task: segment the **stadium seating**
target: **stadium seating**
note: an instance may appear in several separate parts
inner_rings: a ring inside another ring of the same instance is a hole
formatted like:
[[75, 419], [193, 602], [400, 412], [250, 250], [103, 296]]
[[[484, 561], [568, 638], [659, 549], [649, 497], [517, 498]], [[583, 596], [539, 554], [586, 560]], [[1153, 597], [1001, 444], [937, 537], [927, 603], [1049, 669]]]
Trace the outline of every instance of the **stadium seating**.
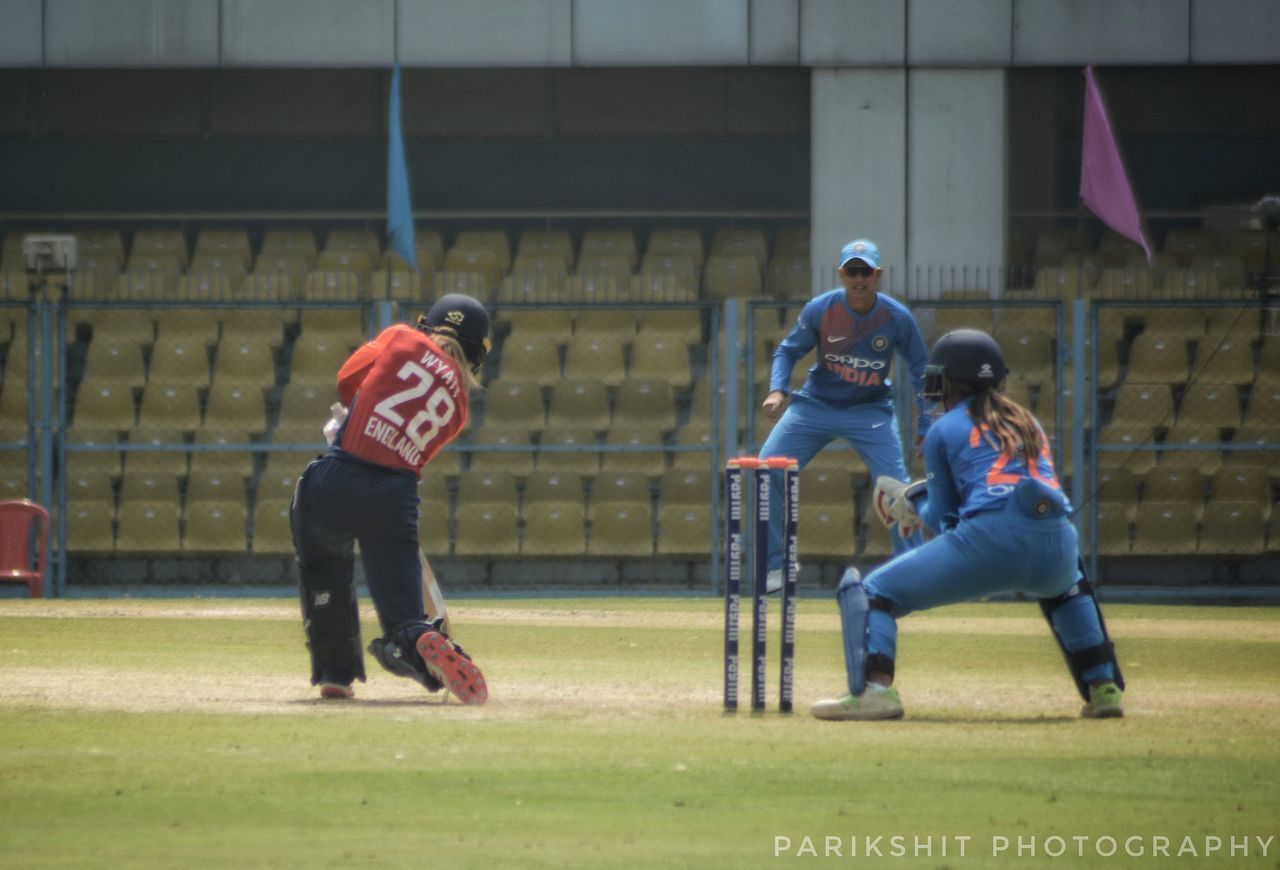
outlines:
[[854, 535], [854, 506], [851, 502], [842, 505], [832, 504], [806, 504], [802, 490], [799, 520], [799, 533], [804, 554], [813, 558], [847, 558], [856, 551]]
[[1097, 512], [1097, 550], [1100, 555], [1128, 555], [1132, 545], [1132, 525], [1135, 508], [1132, 502], [1100, 501], [1096, 504]]
[[112, 553], [115, 548], [113, 525], [115, 514], [114, 506], [109, 502], [76, 501], [68, 504], [67, 511], [67, 549], [69, 553], [79, 556], [87, 556]]
[[634, 234], [629, 230], [590, 229], [584, 233], [581, 243], [577, 271], [582, 273], [584, 259], [598, 255], [621, 255], [627, 264], [627, 274], [635, 270], [639, 260], [638, 251]]
[[593, 513], [590, 537], [587, 544], [587, 554], [594, 556], [625, 557], [647, 557], [652, 555], [654, 546], [651, 511], [647, 505], [633, 504], [610, 504]]
[[253, 531], [250, 551], [258, 555], [290, 555], [294, 553], [289, 513], [291, 500], [287, 498], [274, 497], [265, 499], [258, 497], [253, 516]]
[[547, 421], [547, 428], [590, 430], [601, 433], [609, 428], [611, 419], [607, 389], [604, 381], [596, 379], [574, 381], [566, 380], [555, 385], [552, 389]]
[[1263, 508], [1256, 502], [1215, 500], [1206, 507], [1203, 515], [1198, 551], [1203, 554], [1257, 556], [1266, 550], [1266, 537]]
[[633, 378], [626, 381], [616, 390], [613, 426], [634, 429], [652, 429], [662, 433], [673, 431], [676, 426], [676, 409], [670, 383], [666, 380]]
[[166, 500], [157, 502], [139, 501], [127, 501], [122, 498], [118, 511], [118, 526], [115, 549], [117, 554], [140, 556], [151, 554], [177, 553], [181, 551], [178, 504], [176, 500]]
[[[497, 446], [513, 448], [512, 450], [494, 451], [477, 451], [471, 453], [469, 469], [473, 471], [490, 471], [507, 472], [519, 477], [525, 477], [533, 471], [534, 461], [534, 449], [527, 432], [502, 429], [492, 429], [487, 425], [471, 437], [470, 444], [477, 446]], [[523, 450], [515, 450], [516, 446], [528, 448]]]
[[608, 386], [616, 386], [621, 383], [626, 375], [622, 345], [607, 337], [600, 337], [589, 334], [575, 334], [566, 347], [563, 369], [563, 376], [566, 381], [594, 379]]
[[493, 428], [519, 432], [525, 436], [541, 431], [546, 425], [546, 414], [541, 385], [536, 382], [504, 379], [492, 383], [484, 392], [484, 425], [486, 429]]
[[514, 556], [519, 553], [520, 544], [517, 528], [517, 512], [514, 504], [464, 504], [460, 500], [455, 511], [456, 529], [454, 544], [454, 554], [461, 558], [476, 557], [487, 560], [497, 557]]
[[536, 467], [538, 471], [576, 472], [585, 475], [593, 475], [599, 470], [600, 454], [594, 449], [598, 444], [596, 433], [591, 429], [570, 427], [566, 428], [550, 427], [542, 432], [539, 442], [540, 446], [552, 446], [566, 448], [562, 450], [539, 450], [536, 456]]
[[658, 511], [658, 533], [656, 551], [658, 555], [696, 559], [705, 558], [708, 548], [712, 546], [711, 531], [712, 527], [711, 508], [705, 504], [663, 504]]
[[185, 515], [185, 534], [182, 544], [183, 551], [227, 556], [244, 554], [247, 548], [246, 526], [247, 518], [245, 503], [241, 500], [224, 502], [208, 501], [187, 504]]
[[601, 454], [600, 471], [609, 473], [630, 471], [643, 473], [651, 477], [658, 477], [666, 470], [666, 454], [663, 448], [663, 440], [659, 431], [652, 429], [629, 429], [616, 426], [607, 432], [604, 441], [605, 445], [637, 448], [651, 444], [654, 450], [633, 450], [606, 452]]
[[520, 551], [523, 556], [572, 557], [581, 556], [586, 550], [583, 504], [579, 501], [573, 502], [540, 501], [525, 507], [524, 516], [524, 536]]
[[1195, 552], [1197, 542], [1196, 527], [1199, 508], [1177, 502], [1144, 501], [1137, 508], [1135, 514], [1132, 553], [1146, 555], [1175, 555]]

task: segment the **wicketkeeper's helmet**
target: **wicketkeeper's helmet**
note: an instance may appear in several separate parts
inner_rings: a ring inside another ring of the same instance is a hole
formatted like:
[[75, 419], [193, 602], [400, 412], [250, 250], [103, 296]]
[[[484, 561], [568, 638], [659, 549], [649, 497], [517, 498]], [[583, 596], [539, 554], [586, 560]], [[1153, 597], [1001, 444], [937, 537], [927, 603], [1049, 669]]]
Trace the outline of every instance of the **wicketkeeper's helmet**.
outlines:
[[464, 294], [447, 294], [434, 303], [426, 313], [418, 317], [417, 328], [430, 334], [439, 334], [451, 337], [458, 341], [474, 373], [479, 371], [491, 347], [489, 336], [490, 320], [484, 305], [474, 298]]
[[965, 384], [978, 389], [989, 386], [998, 388], [1007, 375], [1008, 370], [998, 343], [988, 333], [973, 329], [959, 329], [944, 334], [935, 344], [925, 369], [925, 384], [921, 396], [932, 401], [942, 401], [947, 382]]

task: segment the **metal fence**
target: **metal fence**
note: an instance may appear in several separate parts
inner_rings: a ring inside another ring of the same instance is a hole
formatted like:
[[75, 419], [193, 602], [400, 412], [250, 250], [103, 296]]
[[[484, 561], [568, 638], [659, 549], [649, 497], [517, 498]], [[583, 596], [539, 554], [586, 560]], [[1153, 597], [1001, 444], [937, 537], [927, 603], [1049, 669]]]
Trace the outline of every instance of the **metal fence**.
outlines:
[[[354, 345], [401, 316], [407, 300], [355, 298], [338, 287], [325, 299], [68, 299], [45, 295], [0, 305], [4, 367], [0, 390], [0, 480], [7, 498], [28, 495], [52, 508], [59, 533], [51, 592], [103, 583], [275, 583], [293, 572], [286, 510], [293, 482], [308, 456], [323, 448], [319, 432], [334, 396], [334, 373]], [[804, 300], [642, 301], [551, 301], [531, 285], [492, 296], [500, 341], [469, 431], [429, 467], [423, 483], [423, 542], [464, 584], [709, 583], [717, 576], [718, 472], [726, 455], [759, 449], [765, 428], [759, 416], [773, 344], [788, 330]], [[1094, 573], [1105, 581], [1133, 583], [1274, 583], [1280, 539], [1275, 499], [1280, 452], [1280, 340], [1272, 310], [1253, 300], [1066, 299], [1010, 292], [998, 300], [951, 287], [911, 303], [927, 342], [956, 325], [988, 329], [1000, 340], [1013, 371], [1007, 392], [1034, 411], [1051, 436], [1058, 466], [1069, 486]], [[805, 583], [831, 583], [851, 557], [867, 568], [890, 555], [888, 536], [866, 509], [870, 482], [856, 453], [835, 446], [821, 453], [802, 475], [801, 549]], [[899, 402], [904, 443], [913, 445], [912, 402]]]

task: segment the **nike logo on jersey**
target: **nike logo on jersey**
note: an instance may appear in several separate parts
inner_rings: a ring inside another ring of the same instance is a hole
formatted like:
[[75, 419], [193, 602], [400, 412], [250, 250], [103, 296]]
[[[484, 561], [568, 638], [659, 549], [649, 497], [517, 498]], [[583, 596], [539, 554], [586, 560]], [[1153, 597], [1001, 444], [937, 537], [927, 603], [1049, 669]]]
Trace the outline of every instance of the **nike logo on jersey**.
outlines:
[[887, 424], [884, 422], [880, 422], [882, 423], [878, 423], [872, 424], [871, 428], [873, 429], [877, 429]]
[[848, 336], [828, 336], [826, 340], [829, 342], [834, 343], [844, 341]]

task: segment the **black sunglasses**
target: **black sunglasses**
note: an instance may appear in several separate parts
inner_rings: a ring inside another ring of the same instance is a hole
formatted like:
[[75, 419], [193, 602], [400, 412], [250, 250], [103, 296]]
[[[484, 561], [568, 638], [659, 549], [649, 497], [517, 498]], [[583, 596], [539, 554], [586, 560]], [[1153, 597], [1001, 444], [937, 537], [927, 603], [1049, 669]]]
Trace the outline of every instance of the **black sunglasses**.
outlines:
[[863, 265], [861, 266], [848, 266], [842, 267], [841, 271], [846, 275], [850, 277], [870, 277], [878, 270], [869, 266]]

